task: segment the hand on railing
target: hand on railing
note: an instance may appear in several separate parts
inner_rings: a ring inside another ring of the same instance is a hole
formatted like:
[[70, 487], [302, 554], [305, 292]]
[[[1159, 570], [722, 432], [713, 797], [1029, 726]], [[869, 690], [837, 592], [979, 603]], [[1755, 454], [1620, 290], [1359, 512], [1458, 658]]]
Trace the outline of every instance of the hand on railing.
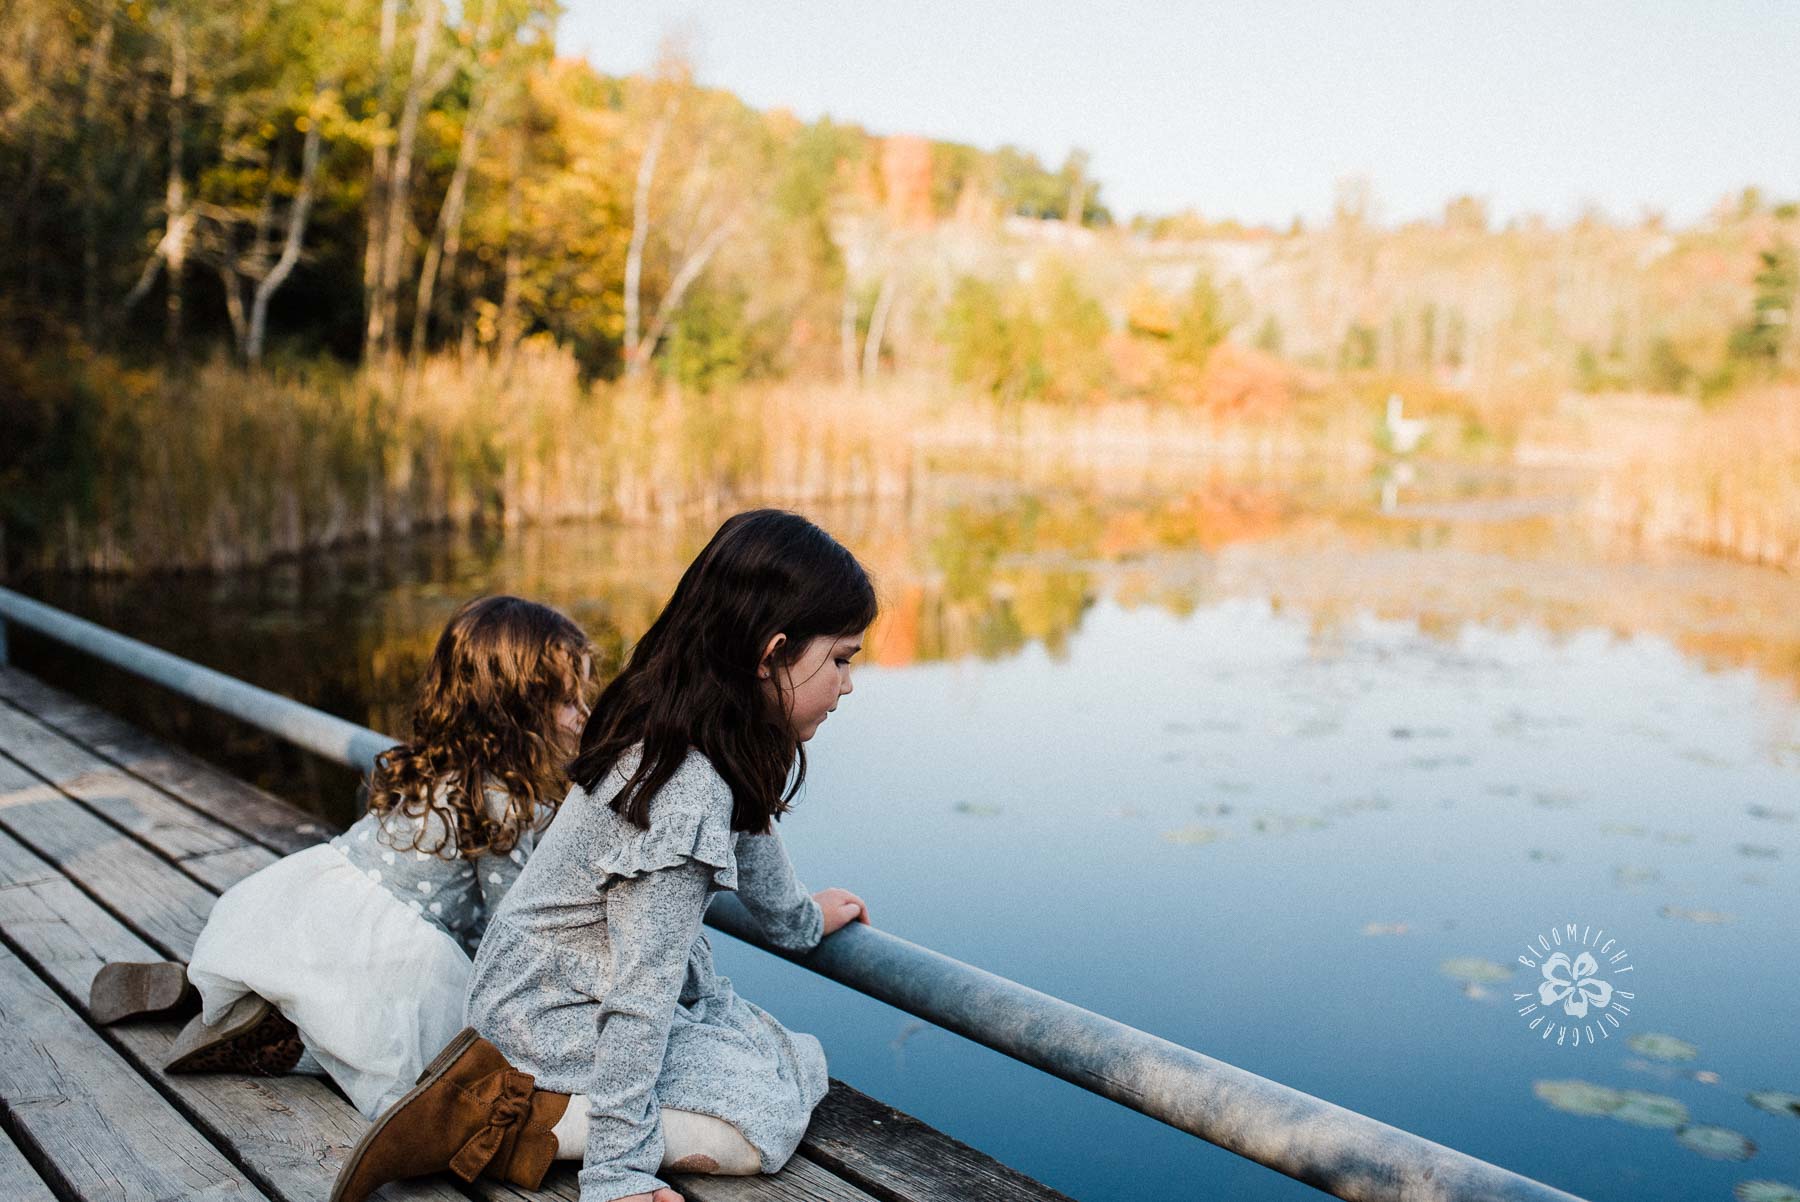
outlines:
[[829, 936], [851, 921], [858, 921], [869, 924], [867, 905], [858, 896], [844, 889], [834, 887], [821, 890], [813, 895], [814, 900], [820, 905], [824, 920], [822, 937]]

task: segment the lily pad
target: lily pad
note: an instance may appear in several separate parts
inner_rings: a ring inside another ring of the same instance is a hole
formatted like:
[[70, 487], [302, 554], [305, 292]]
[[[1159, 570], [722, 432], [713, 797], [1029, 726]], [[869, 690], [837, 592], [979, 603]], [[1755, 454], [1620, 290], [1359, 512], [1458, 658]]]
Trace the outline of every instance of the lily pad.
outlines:
[[1641, 1054], [1655, 1059], [1667, 1061], [1685, 1061], [1695, 1059], [1699, 1050], [1696, 1045], [1676, 1037], [1660, 1033], [1639, 1033], [1631, 1036], [1627, 1041], [1629, 1047]]
[[1770, 1180], [1747, 1180], [1738, 1183], [1734, 1188], [1733, 1193], [1738, 1202], [1800, 1202], [1800, 1189], [1783, 1183]]
[[1297, 815], [1273, 814], [1254, 817], [1251, 825], [1256, 832], [1277, 835], [1284, 835], [1306, 829], [1323, 829], [1328, 825], [1324, 820], [1313, 815]]
[[1741, 1133], [1727, 1128], [1704, 1124], [1682, 1126], [1675, 1134], [1675, 1139], [1685, 1147], [1707, 1158], [1731, 1161], [1747, 1160], [1756, 1152], [1756, 1145]]
[[1533, 1092], [1538, 1098], [1553, 1107], [1564, 1112], [1584, 1116], [1601, 1116], [1613, 1113], [1626, 1102], [1623, 1092], [1578, 1079], [1563, 1080], [1538, 1080], [1533, 1083]]
[[1184, 845], [1202, 845], [1224, 838], [1224, 833], [1216, 828], [1198, 825], [1191, 825], [1162, 832], [1161, 838], [1167, 842]]
[[1624, 1103], [1610, 1113], [1613, 1118], [1642, 1127], [1669, 1129], [1679, 1128], [1688, 1121], [1689, 1113], [1684, 1104], [1668, 1096], [1634, 1090], [1626, 1090], [1622, 1092]]
[[1747, 1095], [1747, 1099], [1751, 1104], [1759, 1109], [1772, 1114], [1800, 1118], [1800, 1094], [1773, 1090], [1758, 1090]]
[[1438, 967], [1440, 972], [1454, 980], [1476, 984], [1487, 984], [1503, 982], [1511, 978], [1513, 969], [1486, 959], [1477, 957], [1458, 957], [1442, 961]]
[[991, 817], [1000, 815], [1002, 811], [1001, 807], [989, 803], [962, 801], [956, 803], [953, 807], [954, 811], [960, 814], [982, 817]]
[[1670, 905], [1661, 906], [1660, 914], [1664, 917], [1682, 919], [1702, 925], [1720, 925], [1736, 921], [1734, 916], [1723, 911], [1689, 909]]

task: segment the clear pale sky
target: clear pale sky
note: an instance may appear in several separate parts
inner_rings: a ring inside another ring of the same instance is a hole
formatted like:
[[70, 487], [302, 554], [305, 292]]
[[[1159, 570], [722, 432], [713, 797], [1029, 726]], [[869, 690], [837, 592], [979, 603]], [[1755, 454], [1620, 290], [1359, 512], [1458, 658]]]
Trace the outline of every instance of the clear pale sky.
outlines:
[[910, 132], [982, 145], [1021, 144], [1055, 167], [1072, 145], [1086, 148], [1116, 216], [1194, 207], [1207, 216], [1276, 223], [1328, 214], [1336, 180], [1357, 173], [1371, 180], [1382, 220], [1431, 215], [1460, 192], [1484, 197], [1499, 217], [1534, 211], [1561, 222], [1590, 202], [1620, 218], [1653, 208], [1685, 223], [1726, 193], [1754, 183], [1776, 198], [1800, 199], [1800, 0], [1540, 3], [1244, 0], [1234, 4], [990, 0], [567, 0], [558, 46], [613, 74], [647, 70], [666, 32], [685, 34], [703, 83], [731, 89], [756, 106], [857, 122], [879, 134]]

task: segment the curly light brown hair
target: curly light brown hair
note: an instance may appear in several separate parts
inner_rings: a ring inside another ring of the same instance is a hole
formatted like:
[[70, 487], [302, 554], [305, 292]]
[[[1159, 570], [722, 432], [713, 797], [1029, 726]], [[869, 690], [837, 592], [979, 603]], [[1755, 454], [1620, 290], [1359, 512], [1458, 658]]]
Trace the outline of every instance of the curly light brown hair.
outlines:
[[[522, 835], [553, 815], [568, 785], [564, 773], [573, 740], [560, 728], [559, 710], [571, 704], [585, 717], [591, 644], [579, 627], [555, 609], [509, 596], [489, 596], [468, 602], [451, 618], [439, 638], [419, 686], [411, 714], [411, 739], [380, 754], [370, 780], [370, 811], [386, 815], [397, 811], [418, 821], [411, 849], [434, 852], [448, 859], [512, 850]], [[423, 846], [432, 813], [454, 837]], [[488, 789], [504, 791], [506, 811], [496, 820], [484, 802]]]

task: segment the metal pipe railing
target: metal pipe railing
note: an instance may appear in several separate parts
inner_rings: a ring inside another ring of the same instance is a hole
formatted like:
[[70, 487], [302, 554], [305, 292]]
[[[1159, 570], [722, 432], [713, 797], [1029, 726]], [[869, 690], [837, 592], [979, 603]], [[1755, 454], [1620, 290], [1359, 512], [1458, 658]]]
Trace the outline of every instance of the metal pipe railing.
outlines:
[[[0, 588], [0, 623], [13, 622], [249, 724], [330, 760], [364, 772], [371, 770], [376, 754], [394, 745], [397, 740], [81, 619], [5, 588]], [[5, 647], [4, 633], [0, 631], [0, 651]]]
[[[874, 928], [853, 923], [805, 955], [784, 951], [764, 939], [754, 920], [734, 896], [719, 894], [706, 915], [708, 925], [925, 1020], [1341, 1198], [1365, 1202], [1582, 1202], [1567, 1193], [1165, 1040]], [[5, 663], [5, 624], [8, 620], [128, 671], [341, 764], [363, 771], [395, 740], [0, 588], [0, 663]]]

